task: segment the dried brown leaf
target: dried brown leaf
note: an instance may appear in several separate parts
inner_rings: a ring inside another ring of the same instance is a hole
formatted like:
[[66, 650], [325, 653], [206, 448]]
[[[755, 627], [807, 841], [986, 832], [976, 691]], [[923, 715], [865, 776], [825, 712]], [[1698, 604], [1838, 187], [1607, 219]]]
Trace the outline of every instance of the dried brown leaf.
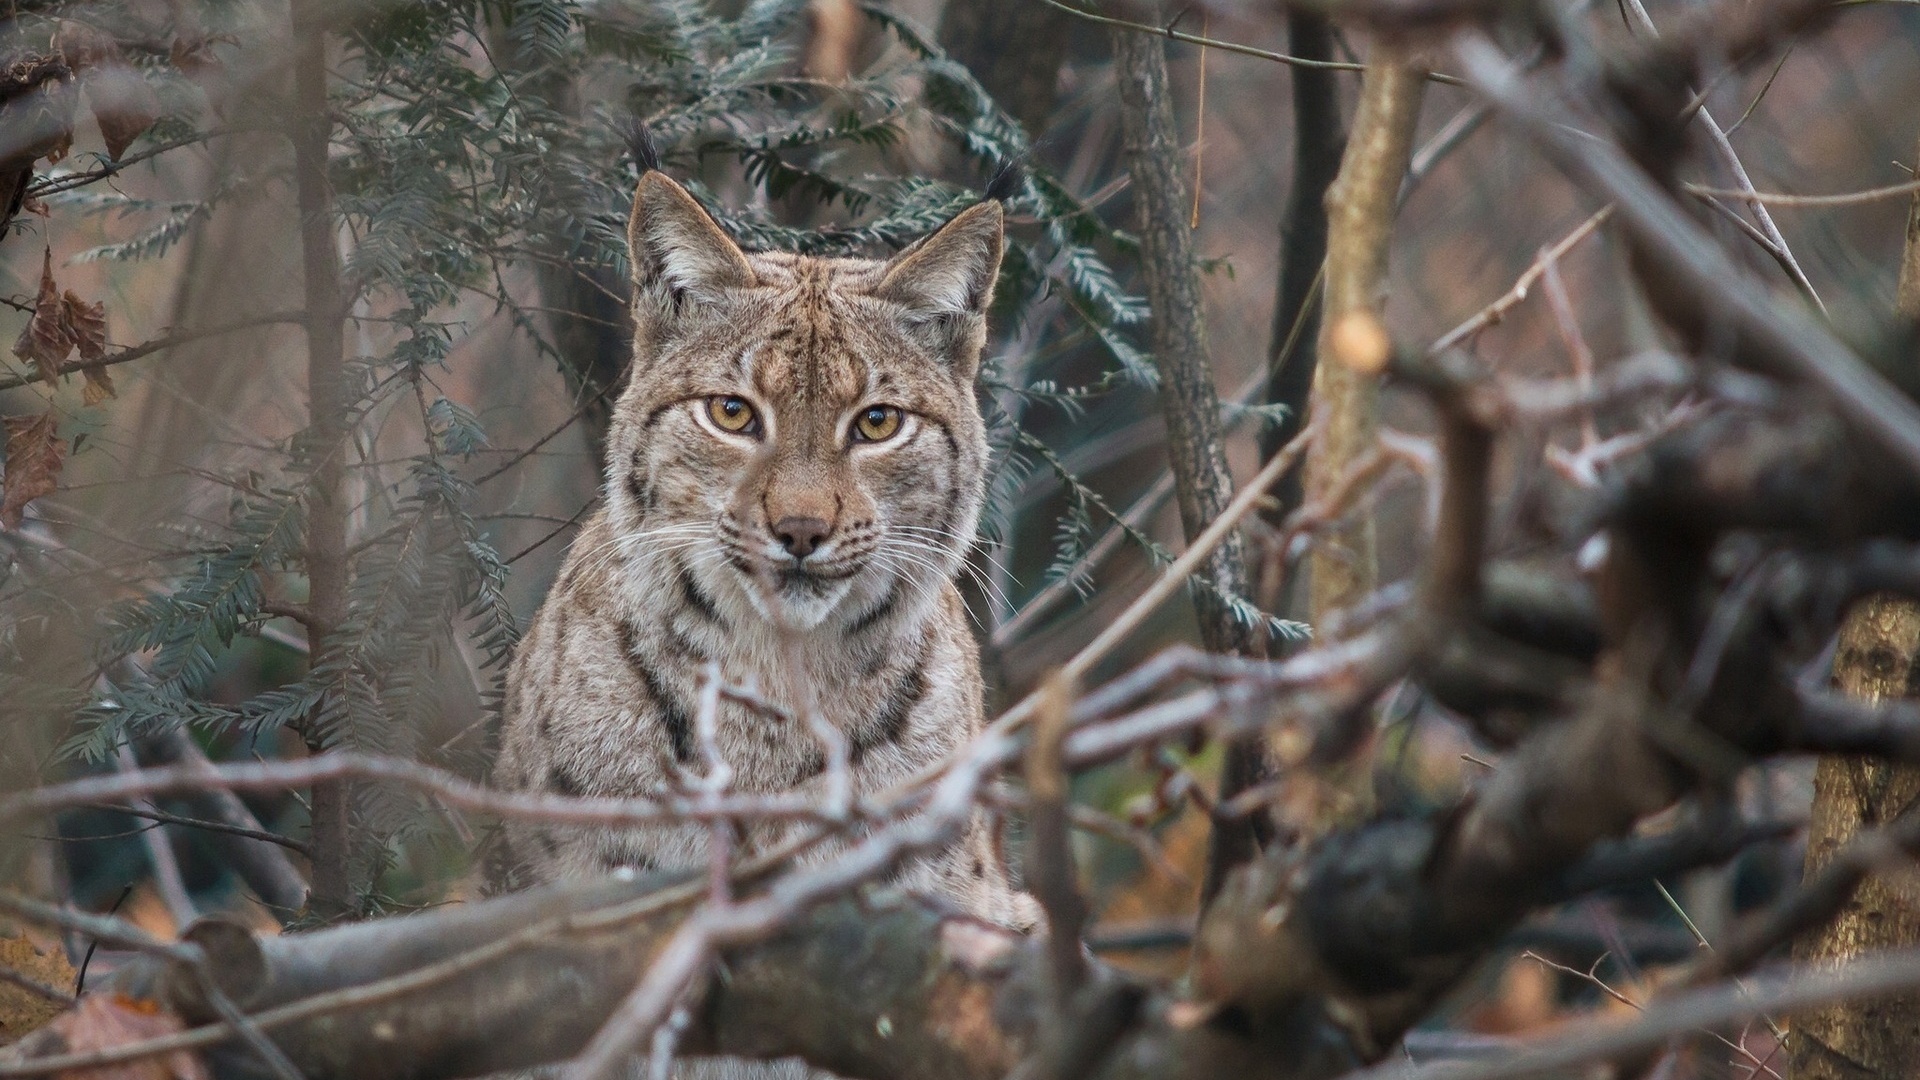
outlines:
[[82, 360], [91, 363], [104, 359], [106, 352], [106, 327], [104, 302], [88, 303], [71, 290], [65, 290], [62, 299], [62, 314], [69, 335]]
[[8, 171], [28, 167], [41, 156], [57, 162], [70, 147], [76, 98], [72, 69], [64, 57], [57, 54], [44, 56], [28, 56], [0, 69], [0, 130], [7, 132], [7, 152], [2, 163]]
[[69, 20], [61, 22], [56, 38], [56, 47], [82, 79], [90, 106], [112, 160], [118, 161], [125, 149], [158, 119], [158, 101], [142, 74], [128, 62], [117, 41], [103, 31], [83, 23]]
[[[74, 985], [75, 971], [58, 949], [40, 950], [24, 935], [0, 936], [0, 967], [48, 990], [66, 993]], [[63, 1006], [50, 994], [38, 993], [5, 980], [0, 980], [0, 1045], [8, 1044], [45, 1025], [63, 1011]]]
[[6, 454], [4, 479], [0, 486], [0, 526], [16, 528], [20, 525], [24, 508], [31, 501], [57, 490], [57, 482], [64, 460], [65, 446], [58, 434], [57, 415], [52, 410], [40, 416], [15, 416], [3, 418], [6, 435]]
[[110, 159], [118, 161], [127, 148], [158, 120], [158, 101], [142, 75], [129, 64], [96, 67], [85, 79], [86, 93], [95, 119], [101, 131]]
[[170, 44], [169, 58], [176, 69], [201, 87], [212, 115], [224, 117], [226, 92], [231, 89], [231, 80], [225, 78], [225, 64], [213, 48], [217, 44], [238, 45], [238, 38], [227, 34], [208, 34], [194, 26], [181, 26]]
[[[75, 1007], [54, 1021], [51, 1028], [63, 1038], [70, 1053], [89, 1053], [177, 1033], [186, 1028], [180, 1019], [153, 1002], [114, 993], [101, 993], [84, 996]], [[96, 1068], [57, 1073], [55, 1080], [208, 1080], [208, 1072], [197, 1055], [189, 1051], [174, 1052]]]
[[95, 404], [114, 394], [112, 382], [98, 365], [106, 356], [106, 323], [104, 302], [89, 303], [71, 290], [60, 291], [51, 271], [51, 254], [49, 249], [43, 257], [43, 272], [33, 316], [13, 347], [16, 355], [35, 364], [43, 378], [51, 384], [62, 374], [62, 364], [76, 348], [82, 361], [92, 366], [84, 370], [87, 382], [85, 397], [88, 404]]
[[43, 377], [51, 383], [58, 377], [60, 365], [75, 346], [66, 306], [51, 272], [51, 251], [46, 249], [43, 260], [43, 272], [33, 316], [14, 345], [15, 355], [36, 365]]
[[222, 74], [225, 69], [224, 63], [214, 51], [213, 46], [217, 44], [239, 44], [235, 36], [227, 34], [210, 34], [201, 33], [177, 35], [170, 44], [169, 55], [170, 61], [178, 70], [192, 78]]
[[76, 96], [71, 70], [63, 57], [55, 54], [26, 56], [0, 67], [0, 132], [6, 132], [4, 152], [0, 152], [0, 202], [5, 205], [0, 217], [0, 230], [23, 208], [36, 160], [45, 155], [57, 161], [70, 147]]
[[104, 31], [87, 23], [64, 18], [57, 25], [52, 47], [66, 62], [72, 71], [79, 73], [104, 63], [124, 62], [124, 57], [114, 39]]
[[83, 403], [88, 406], [92, 406], [117, 396], [115, 385], [103, 365], [94, 365], [81, 369], [84, 378], [83, 395]]

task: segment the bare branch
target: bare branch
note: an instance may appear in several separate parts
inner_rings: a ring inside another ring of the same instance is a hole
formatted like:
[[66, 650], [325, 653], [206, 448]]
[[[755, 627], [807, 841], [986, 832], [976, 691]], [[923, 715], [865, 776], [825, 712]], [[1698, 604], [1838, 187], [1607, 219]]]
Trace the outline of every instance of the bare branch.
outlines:
[[1683, 186], [1688, 193], [1699, 197], [1735, 200], [1775, 206], [1800, 207], [1818, 207], [1855, 205], [1908, 195], [1920, 194], [1920, 181], [1910, 181], [1905, 183], [1845, 193], [1818, 195], [1775, 193], [1763, 193], [1758, 191], [1721, 189], [1691, 183]]
[[1544, 249], [1521, 275], [1510, 289], [1474, 315], [1439, 338], [1430, 347], [1430, 353], [1437, 354], [1457, 345], [1488, 327], [1499, 324], [1508, 312], [1529, 297], [1534, 282], [1544, 274], [1548, 265], [1563, 258], [1582, 241], [1595, 233], [1612, 213], [1612, 206], [1603, 206], [1563, 238]]
[[[77, 357], [62, 364], [57, 373], [62, 376], [78, 373], [87, 367], [116, 365], [130, 362], [199, 340], [263, 326], [300, 324], [304, 319], [304, 312], [284, 311], [245, 318], [216, 327], [190, 331], [182, 331], [110, 353], [100, 361], [86, 362]], [[40, 380], [39, 373], [30, 375], [0, 374], [0, 391], [26, 385]]]
[[1826, 329], [1779, 305], [1730, 260], [1696, 222], [1677, 209], [1670, 199], [1613, 144], [1578, 135], [1559, 89], [1541, 79], [1522, 80], [1499, 50], [1486, 38], [1468, 34], [1458, 39], [1455, 51], [1470, 81], [1509, 117], [1522, 126], [1547, 155], [1576, 180], [1614, 203], [1615, 211], [1650, 257], [1657, 259], [1684, 293], [1678, 296], [1695, 313], [1709, 311], [1739, 331], [1743, 356], [1758, 369], [1811, 382], [1911, 471], [1920, 471], [1920, 407], [1866, 366]]
[[[1328, 243], [1314, 389], [1316, 422], [1325, 426], [1317, 448], [1307, 461], [1305, 481], [1308, 500], [1323, 501], [1352, 465], [1374, 449], [1378, 380], [1391, 349], [1380, 317], [1389, 243], [1401, 186], [1409, 165], [1424, 89], [1424, 69], [1385, 43], [1375, 46], [1377, 59], [1363, 78], [1360, 98], [1339, 171], [1327, 194]], [[1373, 590], [1377, 572], [1372, 519], [1369, 515], [1326, 533], [1311, 558], [1309, 619], [1316, 623]]]
[[1063, 1024], [1072, 1013], [1071, 1002], [1087, 977], [1081, 942], [1089, 913], [1077, 879], [1076, 864], [1070, 844], [1068, 779], [1060, 753], [1067, 730], [1073, 685], [1062, 676], [1049, 678], [1035, 719], [1032, 743], [1025, 760], [1029, 803], [1030, 855], [1026, 863], [1029, 887], [1047, 915], [1047, 938], [1055, 1013]]
[[378, 780], [402, 784], [432, 795], [455, 808], [558, 824], [593, 825], [632, 825], [755, 818], [813, 819], [821, 814], [812, 799], [796, 795], [744, 796], [704, 799], [670, 795], [652, 799], [572, 798], [543, 794], [506, 793], [486, 788], [431, 766], [393, 758], [344, 751], [286, 762], [218, 764], [205, 769], [191, 764], [178, 764], [115, 776], [96, 777], [41, 788], [0, 799], [0, 820], [10, 820], [65, 808], [146, 796], [188, 794], [209, 787], [232, 791], [265, 791], [345, 780]]
[[1502, 1059], [1451, 1062], [1420, 1066], [1393, 1063], [1354, 1074], [1353, 1080], [1524, 1080], [1565, 1074], [1567, 1070], [1591, 1063], [1633, 1061], [1637, 1056], [1657, 1050], [1676, 1036], [1768, 1013], [1785, 1013], [1834, 1001], [1863, 999], [1920, 986], [1920, 949], [1867, 957], [1839, 968], [1794, 968], [1757, 978], [1747, 990], [1729, 983], [1659, 999], [1657, 1005], [1629, 1021], [1599, 1020], [1576, 1024], [1544, 1045], [1515, 1052]]

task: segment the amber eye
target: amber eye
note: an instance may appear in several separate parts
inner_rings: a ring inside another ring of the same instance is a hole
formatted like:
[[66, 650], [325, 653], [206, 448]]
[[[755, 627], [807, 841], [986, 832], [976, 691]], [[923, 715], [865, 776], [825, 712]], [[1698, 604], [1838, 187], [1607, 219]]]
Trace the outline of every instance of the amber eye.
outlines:
[[722, 430], [733, 433], [757, 434], [760, 426], [758, 419], [751, 405], [738, 396], [722, 395], [707, 399], [707, 413], [712, 422]]
[[892, 437], [898, 432], [902, 424], [903, 414], [899, 408], [891, 406], [872, 406], [862, 410], [854, 422], [853, 431], [855, 441], [874, 442], [883, 441]]

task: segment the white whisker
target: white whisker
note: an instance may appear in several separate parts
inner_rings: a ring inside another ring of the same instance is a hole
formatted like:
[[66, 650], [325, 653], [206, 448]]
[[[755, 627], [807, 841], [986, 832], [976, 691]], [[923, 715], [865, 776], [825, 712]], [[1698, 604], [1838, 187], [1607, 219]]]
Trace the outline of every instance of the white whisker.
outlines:
[[[1002, 590], [977, 567], [962, 559], [956, 573], [963, 574], [979, 588], [983, 595], [1005, 607], [1012, 607], [1011, 602]], [[895, 548], [924, 553], [943, 559], [951, 559], [954, 553], [908, 536], [901, 536], [894, 539]]]
[[[895, 577], [916, 586], [919, 600], [924, 603], [952, 580], [946, 566], [930, 560], [916, 551], [911, 546], [903, 542], [883, 547], [882, 552], [895, 569]], [[903, 562], [932, 572], [925, 579], [915, 580], [912, 576], [899, 572], [898, 568]], [[961, 593], [960, 598], [970, 617], [979, 622], [978, 617]], [[938, 552], [944, 556], [951, 553]]]
[[[925, 604], [937, 598], [939, 591], [948, 581], [943, 574], [924, 576], [904, 573], [902, 564], [908, 561], [906, 556], [896, 551], [881, 550], [876, 552], [876, 558], [882, 561], [882, 569], [913, 590], [916, 604]], [[924, 567], [925, 563], [915, 561], [910, 564]]]
[[892, 531], [918, 536], [923, 535], [954, 541], [970, 561], [973, 555], [977, 555], [1005, 575], [1017, 585], [1019, 582], [1009, 567], [994, 555], [989, 545], [978, 536], [969, 537], [953, 531], [926, 526], [892, 524], [886, 527]]
[[627, 556], [632, 547], [650, 541], [665, 541], [654, 546], [642, 549], [640, 556], [647, 561], [713, 540], [713, 531], [710, 526], [699, 523], [677, 523], [615, 536], [577, 555], [582, 571], [595, 572], [616, 559]]

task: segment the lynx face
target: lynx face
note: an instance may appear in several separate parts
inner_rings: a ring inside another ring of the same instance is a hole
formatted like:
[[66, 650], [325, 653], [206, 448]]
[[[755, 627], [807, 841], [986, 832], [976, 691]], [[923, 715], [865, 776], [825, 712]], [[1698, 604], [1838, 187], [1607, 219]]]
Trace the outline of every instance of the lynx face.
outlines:
[[984, 336], [984, 316], [1001, 253], [1002, 210], [984, 202], [889, 261], [744, 253], [682, 188], [656, 171], [641, 179], [629, 232], [635, 280], [635, 356], [630, 383], [617, 405], [608, 443], [608, 523], [619, 560], [665, 560], [688, 603], [807, 630], [827, 624], [856, 625], [932, 604], [959, 568], [978, 522], [987, 450], [972, 386]]

